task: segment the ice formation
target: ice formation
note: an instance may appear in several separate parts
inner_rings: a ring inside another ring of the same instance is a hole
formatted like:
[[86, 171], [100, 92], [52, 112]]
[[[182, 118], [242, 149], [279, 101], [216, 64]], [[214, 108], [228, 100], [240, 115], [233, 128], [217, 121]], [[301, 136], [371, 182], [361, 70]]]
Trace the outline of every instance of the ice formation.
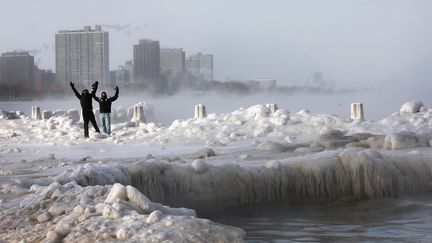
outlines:
[[[122, 108], [115, 109], [111, 136], [95, 133], [88, 139], [82, 138], [82, 124], [77, 110], [43, 112], [43, 119], [32, 119], [21, 112], [0, 111], [0, 165], [0, 192], [20, 199], [0, 200], [1, 233], [0, 241], [23, 239], [27, 241], [79, 241], [89, 239], [112, 241], [118, 240], [159, 242], [164, 240], [193, 242], [214, 241], [242, 241], [244, 234], [242, 230], [218, 224], [195, 217], [215, 213], [227, 207], [278, 201], [327, 200], [360, 200], [378, 197], [390, 197], [432, 191], [432, 110], [428, 110], [419, 102], [410, 102], [402, 106], [401, 110], [381, 120], [358, 123], [333, 115], [315, 114], [305, 110], [295, 113], [279, 108], [273, 110], [261, 104], [223, 114], [212, 113], [199, 119], [176, 120], [167, 127], [151, 122], [137, 124], [130, 122], [131, 112]], [[145, 104], [144, 111], [150, 110], [151, 105]], [[14, 200], [22, 200], [13, 206]]]
[[425, 107], [421, 101], [411, 101], [403, 104], [400, 110], [400, 113], [403, 114], [411, 114], [420, 112], [421, 109]]
[[32, 186], [29, 190], [30, 194], [21, 201], [20, 207], [1, 211], [0, 215], [2, 219], [0, 224], [1, 230], [0, 241], [13, 242], [21, 240], [27, 242], [77, 242], [102, 241], [155, 242], [243, 242], [244, 232], [240, 229], [215, 223], [205, 219], [197, 218], [193, 210], [170, 208], [157, 203], [153, 203], [137, 190], [131, 186], [124, 186], [116, 183], [112, 186], [94, 186], [82, 187], [72, 182], [62, 185], [56, 182], [46, 186]]

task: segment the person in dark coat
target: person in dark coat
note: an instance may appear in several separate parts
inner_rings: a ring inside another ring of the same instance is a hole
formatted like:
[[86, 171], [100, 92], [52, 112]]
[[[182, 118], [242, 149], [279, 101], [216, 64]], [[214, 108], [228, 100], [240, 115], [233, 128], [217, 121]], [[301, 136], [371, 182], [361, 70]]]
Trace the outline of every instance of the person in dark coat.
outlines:
[[93, 98], [99, 103], [100, 111], [100, 118], [103, 130], [104, 133], [111, 134], [111, 120], [110, 116], [111, 112], [111, 108], [112, 102], [116, 100], [118, 98], [119, 90], [118, 86], [116, 86], [115, 89], [115, 95], [112, 97], [108, 98], [106, 93], [105, 91], [101, 92], [101, 97], [97, 97], [94, 93]]
[[88, 125], [90, 121], [97, 132], [100, 133], [100, 131], [98, 127], [96, 122], [94, 112], [93, 114], [92, 99], [93, 95], [95, 94], [98, 86], [98, 81], [94, 81], [96, 82], [92, 84], [92, 93], [89, 93], [88, 89], [84, 89], [80, 95], [73, 85], [76, 85], [72, 82], [70, 82], [70, 85], [76, 96], [80, 101], [81, 106], [82, 110], [82, 115], [84, 122], [84, 137], [87, 138], [89, 137]]

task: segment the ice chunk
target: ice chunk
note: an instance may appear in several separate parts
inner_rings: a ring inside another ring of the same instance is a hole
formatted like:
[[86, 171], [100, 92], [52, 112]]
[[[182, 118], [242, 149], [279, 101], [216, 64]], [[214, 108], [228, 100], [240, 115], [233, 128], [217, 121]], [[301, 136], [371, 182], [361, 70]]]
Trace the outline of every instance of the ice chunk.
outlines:
[[92, 138], [97, 139], [105, 139], [109, 137], [109, 135], [104, 133], [102, 133], [96, 132], [92, 134]]
[[196, 173], [200, 174], [204, 173], [210, 170], [210, 166], [204, 161], [199, 159], [192, 161], [192, 165], [191, 165], [195, 172], [198, 172]]
[[401, 108], [400, 111], [401, 114], [411, 114], [420, 112], [420, 110], [423, 106], [423, 103], [420, 101], [410, 101], [405, 103], [404, 103]]
[[279, 170], [281, 167], [281, 163], [278, 161], [273, 161], [275, 160], [271, 161], [270, 161], [265, 164], [265, 167], [269, 169], [275, 170]]
[[385, 137], [384, 148], [389, 149], [394, 149], [392, 150], [399, 149], [404, 149], [418, 146], [417, 139], [415, 134], [411, 132], [397, 132], [399, 133], [394, 133], [390, 134]]
[[117, 219], [122, 217], [121, 213], [115, 209], [111, 206], [109, 205], [105, 205], [104, 210], [103, 208], [102, 216], [107, 219]]
[[287, 151], [287, 147], [279, 143], [270, 141], [267, 141], [267, 142], [259, 144], [258, 144], [256, 148], [258, 151], [276, 153], [281, 153]]
[[78, 184], [82, 186], [95, 185], [104, 185], [118, 183], [125, 185], [126, 184], [130, 184], [130, 178], [128, 174], [123, 167], [119, 166], [103, 166], [86, 164], [86, 165], [75, 168], [71, 176]]
[[191, 156], [192, 159], [203, 159], [209, 157], [216, 156], [216, 154], [214, 150], [210, 148], [205, 148], [196, 152], [192, 155]]
[[37, 217], [38, 222], [41, 222], [39, 223], [49, 221], [51, 218], [52, 217], [50, 213], [45, 211], [46, 212], [44, 212]]
[[166, 216], [160, 211], [158, 210], [155, 211], [153, 211], [149, 216], [146, 221], [146, 223], [150, 224], [154, 224], [158, 222], [164, 217]]
[[74, 109], [70, 109], [72, 110], [68, 110], [66, 114], [67, 114], [67, 115], [73, 122], [77, 122], [79, 121], [81, 116], [78, 110]]
[[148, 214], [154, 211], [156, 209], [155, 208], [152, 202], [143, 194], [135, 188], [132, 186], [128, 185], [127, 187], [126, 185], [126, 189], [128, 200], [140, 208], [144, 211], [144, 213]]
[[122, 185], [118, 183], [115, 183], [111, 189], [105, 201], [107, 203], [113, 203], [117, 201], [118, 200], [122, 200], [126, 201], [127, 199], [126, 190], [125, 186]]

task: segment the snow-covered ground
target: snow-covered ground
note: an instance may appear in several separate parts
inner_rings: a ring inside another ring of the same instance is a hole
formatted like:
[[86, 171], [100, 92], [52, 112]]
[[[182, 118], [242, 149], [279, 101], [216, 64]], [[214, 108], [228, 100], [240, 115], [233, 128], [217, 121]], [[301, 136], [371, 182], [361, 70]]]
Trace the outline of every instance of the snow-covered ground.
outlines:
[[381, 120], [358, 122], [332, 115], [312, 113], [307, 110], [292, 113], [282, 108], [272, 113], [265, 105], [256, 105], [224, 113], [209, 113], [206, 118], [177, 120], [166, 126], [157, 123], [157, 118], [152, 117], [152, 104], [145, 103], [145, 114], [150, 118], [147, 123], [131, 122], [127, 109], [117, 109], [113, 115], [112, 136], [95, 133], [90, 125], [91, 138], [84, 140], [82, 126], [76, 111], [59, 112], [49, 119], [33, 119], [21, 112], [0, 111], [0, 128], [0, 242], [39, 241], [53, 242], [63, 239], [67, 242], [107, 240], [159, 242], [166, 240], [173, 242], [242, 242], [246, 233], [241, 229], [216, 223], [202, 218], [230, 207], [279, 201], [330, 200], [360, 200], [385, 197], [395, 197], [432, 191], [432, 112], [416, 101], [403, 105], [400, 110]]

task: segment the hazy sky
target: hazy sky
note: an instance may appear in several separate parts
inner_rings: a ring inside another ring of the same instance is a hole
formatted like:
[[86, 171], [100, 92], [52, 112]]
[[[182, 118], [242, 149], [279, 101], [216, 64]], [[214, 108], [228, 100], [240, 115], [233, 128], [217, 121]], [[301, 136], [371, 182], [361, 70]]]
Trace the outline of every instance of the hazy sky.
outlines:
[[313, 71], [321, 71], [327, 81], [332, 81], [339, 87], [384, 87], [398, 83], [432, 83], [432, 0], [300, 0], [296, 1], [284, 0], [277, 1], [227, 0], [206, 1], [202, 0], [160, 0], [156, 1], [138, 0], [129, 1], [99, 0], [15, 0], [2, 2], [0, 52], [5, 52], [19, 49], [32, 51], [38, 64], [42, 68], [55, 70], [54, 40], [56, 31], [64, 29], [81, 29], [86, 25], [103, 25], [110, 37], [110, 67], [114, 68], [132, 58], [132, 45], [144, 38], [159, 40], [162, 47], [184, 48], [187, 55], [199, 52], [214, 54], [215, 78], [220, 80], [268, 77], [277, 79], [279, 84], [301, 84], [310, 78]]

